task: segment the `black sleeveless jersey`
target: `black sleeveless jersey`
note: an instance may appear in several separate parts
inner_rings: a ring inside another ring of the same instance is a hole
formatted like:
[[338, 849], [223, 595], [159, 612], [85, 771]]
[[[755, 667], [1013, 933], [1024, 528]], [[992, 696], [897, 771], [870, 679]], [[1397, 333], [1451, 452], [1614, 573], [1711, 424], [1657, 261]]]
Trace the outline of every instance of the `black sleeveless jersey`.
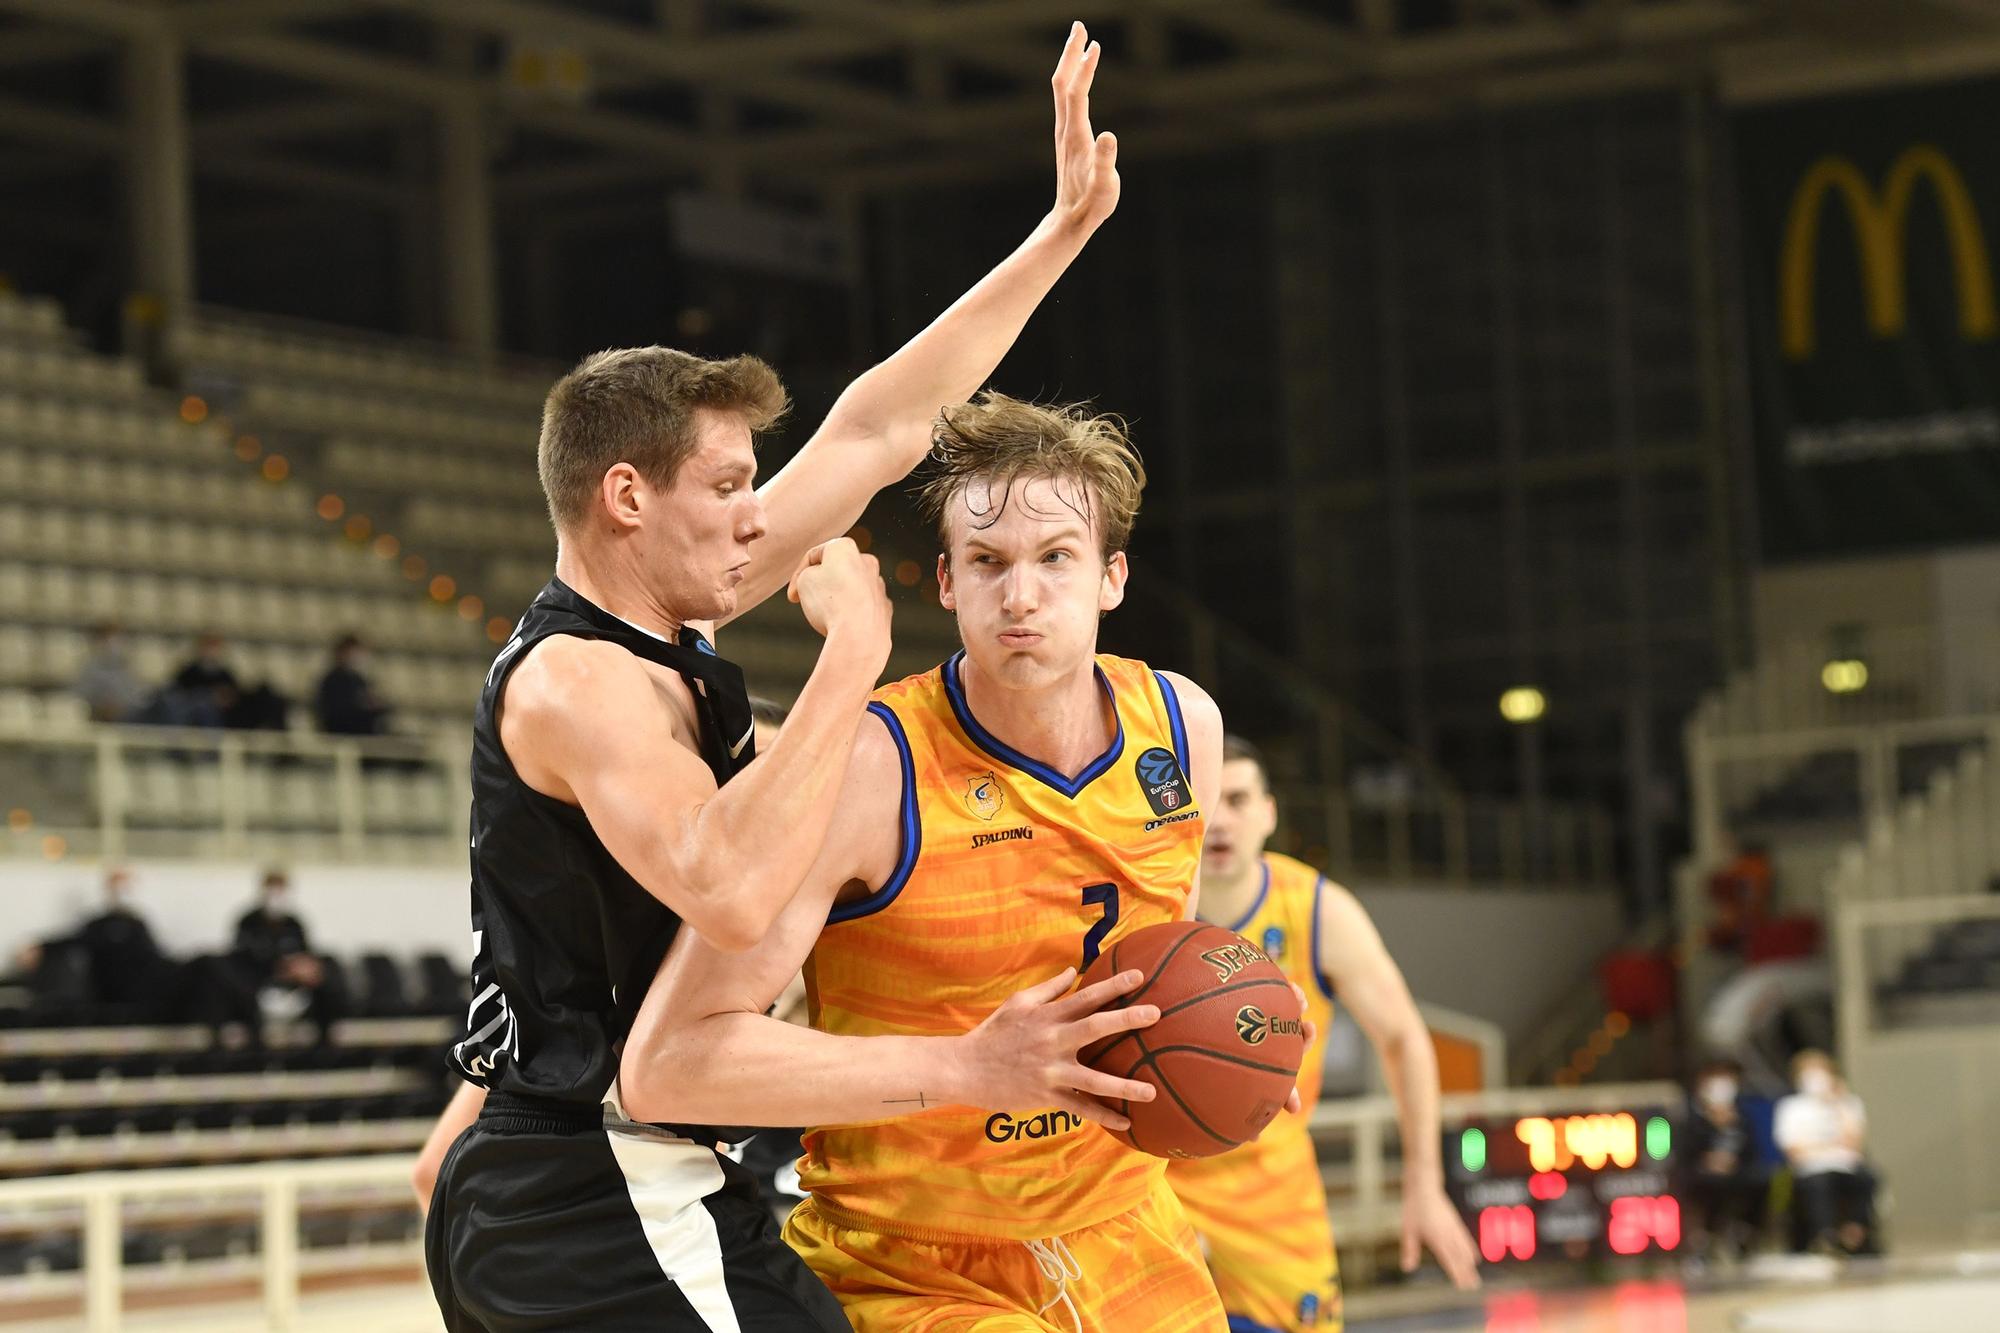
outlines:
[[702, 755], [720, 786], [754, 757], [753, 724], [741, 671], [719, 658], [698, 632], [684, 629], [681, 643], [667, 642], [625, 623], [553, 578], [535, 598], [489, 670], [472, 729], [471, 905], [475, 955], [467, 1035], [452, 1048], [452, 1062], [467, 1080], [491, 1090], [595, 1106], [617, 1074], [619, 1047], [681, 920], [631, 877], [604, 847], [581, 809], [543, 795], [522, 781], [501, 745], [495, 711], [511, 670], [543, 639], [560, 634], [607, 640], [646, 660], [669, 667], [688, 681], [700, 716]]

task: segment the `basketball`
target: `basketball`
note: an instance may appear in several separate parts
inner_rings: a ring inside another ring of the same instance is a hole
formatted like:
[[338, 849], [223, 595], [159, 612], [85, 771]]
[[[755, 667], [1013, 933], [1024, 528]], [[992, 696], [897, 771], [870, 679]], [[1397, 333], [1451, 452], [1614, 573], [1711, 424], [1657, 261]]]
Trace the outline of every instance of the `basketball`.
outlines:
[[1128, 1146], [1157, 1156], [1187, 1158], [1214, 1156], [1256, 1137], [1283, 1108], [1297, 1079], [1306, 1045], [1300, 1002], [1280, 968], [1253, 944], [1223, 927], [1197, 922], [1173, 922], [1146, 927], [1116, 942], [1089, 967], [1079, 983], [1084, 987], [1130, 969], [1145, 972], [1146, 981], [1117, 1004], [1152, 1003], [1163, 1013], [1153, 1027], [1108, 1038], [1082, 1051], [1081, 1062], [1104, 1073], [1153, 1084], [1159, 1093], [1150, 1103], [1111, 1103], [1132, 1122], [1127, 1132], [1109, 1131]]

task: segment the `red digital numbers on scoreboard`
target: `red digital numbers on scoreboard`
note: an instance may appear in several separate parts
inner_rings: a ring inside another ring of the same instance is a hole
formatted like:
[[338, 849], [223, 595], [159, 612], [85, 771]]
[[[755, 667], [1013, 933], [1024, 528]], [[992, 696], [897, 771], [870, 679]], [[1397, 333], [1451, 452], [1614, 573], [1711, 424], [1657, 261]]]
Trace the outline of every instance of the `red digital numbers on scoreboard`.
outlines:
[[1634, 1196], [1611, 1200], [1606, 1240], [1613, 1252], [1620, 1255], [1637, 1255], [1656, 1243], [1661, 1250], [1674, 1250], [1681, 1239], [1680, 1209], [1677, 1200], [1670, 1196]]
[[1479, 1243], [1483, 1259], [1490, 1263], [1497, 1263], [1509, 1257], [1519, 1260], [1533, 1259], [1537, 1245], [1535, 1217], [1532, 1209], [1524, 1205], [1485, 1207], [1478, 1215]]

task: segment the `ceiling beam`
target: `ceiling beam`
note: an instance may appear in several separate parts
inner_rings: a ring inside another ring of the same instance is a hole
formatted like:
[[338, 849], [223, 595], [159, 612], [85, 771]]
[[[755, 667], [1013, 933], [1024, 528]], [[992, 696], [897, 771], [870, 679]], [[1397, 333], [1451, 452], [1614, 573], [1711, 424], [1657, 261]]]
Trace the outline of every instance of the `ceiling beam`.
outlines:
[[581, 51], [608, 66], [636, 69], [661, 78], [702, 86], [717, 86], [797, 109], [886, 123], [901, 120], [908, 110], [899, 98], [785, 67], [806, 62], [832, 60], [882, 50], [886, 43], [882, 34], [853, 32], [814, 24], [777, 30], [674, 40], [652, 29], [600, 19], [530, 0], [396, 0], [398, 7], [420, 11], [440, 22], [502, 38], [538, 36]]
[[69, 148], [105, 155], [115, 155], [126, 150], [126, 134], [118, 123], [82, 113], [8, 99], [0, 99], [0, 134], [34, 144], [56, 143]]
[[403, 102], [363, 102], [332, 97], [203, 116], [190, 126], [190, 136], [198, 148], [217, 149], [237, 144], [336, 134], [412, 124], [419, 115]]
[[180, 0], [166, 16], [173, 30], [185, 36], [209, 33], [223, 34], [333, 17], [350, 16], [363, 7], [354, 0]]
[[329, 44], [294, 37], [271, 35], [196, 35], [190, 44], [203, 55], [285, 74], [304, 82], [343, 87], [433, 107], [477, 94], [478, 86], [469, 80], [438, 73], [430, 67], [410, 61], [360, 53]]
[[136, 5], [125, 0], [0, 0], [0, 12], [56, 22], [116, 37], [151, 36], [163, 34], [166, 30], [161, 11], [152, 7]]
[[22, 67], [59, 62], [103, 54], [112, 49], [101, 33], [82, 32], [56, 27], [9, 30], [0, 46], [0, 69]]
[[419, 201], [425, 194], [352, 172], [240, 151], [222, 155], [195, 158], [192, 165], [199, 175], [295, 193], [344, 199], [386, 210], [399, 210]]

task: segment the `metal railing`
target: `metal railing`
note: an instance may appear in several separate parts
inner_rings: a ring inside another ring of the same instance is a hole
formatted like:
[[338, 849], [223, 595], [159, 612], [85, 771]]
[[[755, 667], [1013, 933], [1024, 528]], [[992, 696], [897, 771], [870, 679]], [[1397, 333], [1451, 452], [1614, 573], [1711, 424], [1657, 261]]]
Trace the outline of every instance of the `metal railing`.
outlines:
[[[1, 804], [27, 813], [0, 831], [0, 849], [23, 855], [94, 854], [106, 859], [188, 852], [231, 858], [310, 841], [316, 854], [336, 861], [380, 857], [385, 834], [419, 859], [461, 854], [470, 806], [469, 741], [462, 732], [441, 731], [426, 737], [351, 738], [302, 733], [94, 724], [0, 724], [0, 783], [8, 792]], [[394, 804], [410, 781], [430, 783], [428, 808], [413, 811]], [[166, 790], [147, 792], [142, 777]]]
[[[402, 1154], [360, 1158], [93, 1174], [0, 1182], [0, 1211], [81, 1208], [84, 1326], [91, 1333], [115, 1333], [123, 1324], [125, 1202], [254, 1193], [259, 1200], [261, 1289], [268, 1328], [284, 1333], [298, 1322], [301, 1272], [300, 1215], [310, 1192], [373, 1186], [401, 1188], [409, 1181], [415, 1157]], [[1400, 1235], [1400, 1153], [1395, 1102], [1385, 1095], [1320, 1103], [1308, 1128], [1322, 1155], [1336, 1236], [1356, 1247], [1373, 1245]], [[1678, 1103], [1683, 1094], [1671, 1081], [1645, 1083], [1503, 1089], [1443, 1096], [1440, 1113], [1445, 1126], [1466, 1118], [1593, 1111]], [[389, 1247], [394, 1258], [417, 1259], [410, 1246]]]
[[408, 1185], [415, 1160], [411, 1154], [390, 1156], [92, 1174], [0, 1182], [0, 1209], [81, 1206], [84, 1327], [91, 1333], [113, 1333], [122, 1326], [124, 1278], [123, 1205], [126, 1201], [254, 1193], [260, 1199], [260, 1250], [263, 1303], [269, 1329], [285, 1333], [297, 1324], [300, 1287], [300, 1217], [302, 1192], [315, 1188]]

